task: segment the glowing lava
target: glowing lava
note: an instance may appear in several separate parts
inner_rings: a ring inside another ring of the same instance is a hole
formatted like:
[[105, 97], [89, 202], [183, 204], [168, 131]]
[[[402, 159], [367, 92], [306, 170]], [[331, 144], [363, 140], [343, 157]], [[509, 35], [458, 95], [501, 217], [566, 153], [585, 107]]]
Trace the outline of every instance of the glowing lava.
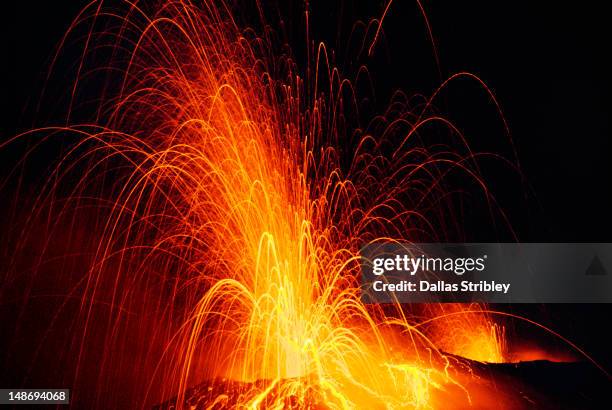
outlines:
[[[43, 130], [71, 136], [76, 141], [56, 170], [54, 190], [71, 168], [86, 167], [62, 211], [77, 207], [89, 188], [104, 179], [107, 188], [99, 200], [108, 212], [94, 260], [82, 284], [79, 366], [86, 356], [86, 337], [96, 325], [91, 310], [101, 299], [111, 307], [100, 375], [129, 356], [118, 353], [128, 338], [123, 329], [138, 329], [145, 313], [159, 319], [143, 331], [154, 336], [144, 340], [145, 359], [158, 364], [155, 375], [162, 374], [161, 394], [183, 403], [187, 388], [199, 381], [223, 378], [259, 386], [244, 390], [236, 406], [281, 408], [289, 402], [307, 408], [313, 395], [330, 408], [449, 408], [448, 394], [458, 408], [470, 403], [472, 397], [463, 382], [470, 370], [447, 356], [452, 353], [477, 360], [499, 362], [504, 360], [504, 332], [485, 313], [466, 313], [420, 326], [422, 320], [475, 309], [459, 305], [432, 305], [416, 317], [408, 306], [366, 306], [359, 300], [359, 248], [368, 242], [382, 240], [415, 241], [433, 236], [432, 214], [446, 192], [440, 183], [445, 169], [458, 169], [478, 180], [467, 148], [427, 147], [412, 140], [425, 124], [438, 123], [454, 132], [451, 123], [430, 112], [431, 99], [415, 114], [401, 98], [382, 116], [365, 128], [347, 125], [355, 108], [357, 90], [329, 64], [326, 46], [309, 44], [314, 67], [305, 78], [288, 53], [279, 54], [268, 30], [260, 37], [251, 30], [241, 30], [224, 2], [209, 0], [199, 5], [177, 0], [151, 9], [125, 2], [125, 10], [108, 10], [95, 1], [78, 18], [72, 30], [90, 18], [107, 21], [103, 31], [89, 30], [85, 52], [73, 90], [73, 108], [94, 51], [112, 49], [111, 61], [97, 62], [89, 70], [107, 67], [110, 79], [95, 123]], [[153, 346], [164, 346], [161, 358]]]

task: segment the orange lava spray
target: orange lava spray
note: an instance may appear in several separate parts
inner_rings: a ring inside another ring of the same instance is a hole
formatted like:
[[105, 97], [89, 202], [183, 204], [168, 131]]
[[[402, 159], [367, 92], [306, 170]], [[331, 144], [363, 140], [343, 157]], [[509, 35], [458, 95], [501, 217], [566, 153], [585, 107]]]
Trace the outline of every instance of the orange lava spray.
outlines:
[[[78, 226], [78, 211], [93, 198], [102, 215], [89, 268], [73, 290], [80, 302], [71, 345], [76, 356], [75, 381], [91, 368], [88, 339], [101, 337], [97, 400], [119, 372], [130, 372], [145, 385], [130, 403], [138, 406], [164, 397], [183, 407], [189, 387], [206, 379], [221, 386], [229, 380], [242, 383], [232, 406], [247, 408], [315, 407], [316, 402], [327, 408], [449, 408], [452, 402], [461, 407], [472, 402], [471, 394], [462, 381], [470, 372], [447, 353], [484, 361], [504, 361], [504, 333], [479, 306], [433, 305], [416, 315], [410, 307], [363, 305], [359, 288], [360, 247], [369, 242], [434, 240], [440, 237], [433, 222], [444, 206], [446, 172], [462, 172], [482, 187], [482, 196], [494, 203], [479, 175], [475, 157], [456, 127], [431, 109], [435, 94], [416, 110], [398, 93], [388, 111], [364, 127], [349, 122], [358, 116], [357, 89], [331, 65], [325, 44], [308, 46], [314, 56], [312, 72], [304, 77], [288, 52], [279, 54], [268, 26], [261, 35], [241, 29], [224, 1], [211, 0], [195, 3], [182, 0], [151, 7], [126, 1], [111, 9], [94, 0], [78, 17], [70, 31], [87, 24], [85, 48], [72, 91], [71, 110], [79, 109], [79, 96], [89, 74], [101, 69], [109, 71], [93, 122], [35, 130], [28, 135], [61, 136], [69, 147], [35, 203], [59, 219]], [[419, 144], [421, 130], [433, 123], [442, 127], [460, 142], [446, 146]], [[415, 326], [424, 318], [466, 311], [424, 327]], [[109, 62], [89, 64], [91, 56], [110, 50]], [[228, 392], [221, 391], [209, 405], [228, 401]], [[96, 312], [100, 303], [110, 307], [101, 320]]]

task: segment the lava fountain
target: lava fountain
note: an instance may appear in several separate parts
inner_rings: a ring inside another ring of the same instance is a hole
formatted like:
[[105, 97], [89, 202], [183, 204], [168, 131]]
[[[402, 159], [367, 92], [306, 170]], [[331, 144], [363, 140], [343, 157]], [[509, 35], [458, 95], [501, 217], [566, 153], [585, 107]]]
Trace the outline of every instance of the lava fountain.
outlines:
[[[326, 45], [309, 42], [309, 68], [303, 72], [261, 15], [262, 31], [241, 28], [226, 2], [181, 0], [150, 6], [125, 1], [110, 7], [95, 0], [80, 13], [60, 46], [57, 59], [75, 31], [84, 47], [72, 87], [67, 125], [37, 129], [14, 138], [10, 144], [31, 137], [40, 145], [58, 137], [67, 148], [33, 207], [75, 227], [84, 208], [93, 206], [99, 216], [90, 263], [69, 296], [78, 300], [70, 346], [77, 358], [71, 381], [96, 379], [96, 401], [103, 407], [103, 392], [120, 374], [130, 373], [143, 386], [129, 401], [134, 407], [169, 398], [181, 408], [189, 387], [205, 380], [222, 391], [206, 404], [243, 407], [409, 408], [464, 407], [473, 401], [469, 366], [453, 355], [497, 363], [504, 360], [504, 332], [480, 306], [454, 305], [407, 306], [362, 304], [359, 290], [360, 247], [375, 241], [423, 241], [441, 239], [438, 222], [447, 211], [445, 175], [458, 172], [476, 183], [487, 202], [495, 203], [480, 178], [476, 159], [459, 130], [432, 108], [437, 92], [413, 106], [403, 94], [396, 94], [387, 111], [360, 126], [358, 88], [333, 65]], [[452, 143], [426, 145], [426, 129], [432, 125], [444, 130]], [[101, 71], [105, 80], [96, 98], [83, 98], [89, 76], [99, 79]], [[90, 338], [101, 340], [96, 376], [84, 375], [92, 370]], [[74, 121], [82, 107], [89, 107], [93, 120], [84, 123]], [[379, 41], [380, 28], [375, 21], [364, 38]], [[233, 400], [223, 389], [238, 382]], [[448, 317], [420, 327], [418, 322], [440, 316]], [[463, 72], [448, 79], [465, 78], [481, 81]], [[102, 316], [96, 311], [102, 303], [109, 307]]]

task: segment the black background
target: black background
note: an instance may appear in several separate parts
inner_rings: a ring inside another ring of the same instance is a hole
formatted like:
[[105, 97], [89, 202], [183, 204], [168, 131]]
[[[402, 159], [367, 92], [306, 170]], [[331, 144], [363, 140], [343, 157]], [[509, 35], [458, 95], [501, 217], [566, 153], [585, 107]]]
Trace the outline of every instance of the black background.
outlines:
[[[612, 239], [612, 148], [611, 103], [612, 87], [610, 55], [612, 31], [603, 2], [573, 3], [516, 1], [431, 1], [424, 4], [440, 57], [440, 75], [436, 66], [424, 21], [416, 2], [394, 2], [385, 18], [384, 31], [371, 56], [357, 54], [346, 46], [357, 21], [366, 22], [383, 14], [384, 2], [311, 1], [309, 5], [311, 39], [324, 41], [335, 50], [337, 64], [347, 72], [362, 62], [372, 71], [378, 108], [383, 110], [393, 90], [430, 95], [443, 79], [456, 72], [469, 71], [483, 79], [496, 95], [509, 124], [519, 161], [526, 180], [523, 187], [505, 186], [493, 170], [484, 175], [522, 242], [604, 242]], [[52, 104], [46, 104], [34, 115], [40, 92], [54, 48], [84, 3], [67, 1], [63, 2], [15, 2], [5, 18], [4, 35], [9, 75], [4, 77], [8, 110], [7, 135], [38, 125], [62, 122], [63, 116]], [[512, 159], [499, 117], [482, 89], [467, 81], [457, 81], [444, 94], [444, 112], [465, 134], [473, 148], [500, 153]], [[299, 62], [305, 67], [305, 45], [304, 2], [278, 2], [267, 8], [269, 24], [282, 29]], [[48, 84], [48, 94], [55, 98], [67, 94], [66, 83], [59, 74], [57, 82]], [[244, 24], [257, 25], [247, 1], [235, 7]], [[508, 239], [478, 237], [478, 226], [473, 226], [474, 240]], [[75, 63], [65, 56], [57, 70], [63, 70], [62, 63]]]
[[[612, 31], [605, 2], [505, 1], [449, 1], [424, 1], [440, 58], [440, 71], [436, 66], [423, 18], [414, 1], [394, 1], [384, 21], [384, 32], [371, 57], [364, 53], [356, 56], [345, 46], [355, 22], [379, 18], [386, 4], [382, 2], [351, 2], [311, 1], [307, 7], [303, 2], [280, 2], [270, 8], [269, 23], [278, 26], [282, 18], [285, 33], [300, 63], [305, 62], [305, 31], [303, 14], [306, 7], [310, 10], [310, 33], [314, 41], [324, 41], [336, 50], [336, 62], [348, 71], [359, 63], [367, 63], [374, 79], [378, 108], [382, 109], [395, 89], [428, 95], [450, 74], [468, 70], [481, 77], [497, 96], [508, 121], [525, 180], [523, 186], [505, 185], [503, 176], [492, 171], [485, 176], [508, 215], [520, 241], [528, 242], [612, 242], [612, 129], [611, 125], [612, 65], [609, 60]], [[3, 63], [9, 70], [2, 78], [6, 118], [2, 130], [2, 140], [35, 125], [62, 123], [63, 118], [53, 105], [44, 105], [36, 112], [36, 105], [54, 47], [84, 3], [76, 1], [42, 2], [17, 2], [3, 6]], [[512, 156], [499, 118], [483, 90], [472, 83], [460, 82], [448, 89], [443, 101], [445, 114], [463, 130], [474, 149], [488, 150]], [[610, 365], [608, 342], [597, 337], [608, 322], [609, 305], [558, 305], [554, 306], [508, 306], [503, 309], [527, 314], [567, 335], [601, 362]], [[49, 95], [65, 94], [68, 81], [57, 80], [48, 85]], [[472, 226], [474, 242], [507, 238], [481, 238], [478, 226]], [[0, 155], [3, 171], [14, 153]], [[240, 5], [242, 17], [252, 15], [248, 6]], [[243, 17], [245, 23], [258, 24]]]

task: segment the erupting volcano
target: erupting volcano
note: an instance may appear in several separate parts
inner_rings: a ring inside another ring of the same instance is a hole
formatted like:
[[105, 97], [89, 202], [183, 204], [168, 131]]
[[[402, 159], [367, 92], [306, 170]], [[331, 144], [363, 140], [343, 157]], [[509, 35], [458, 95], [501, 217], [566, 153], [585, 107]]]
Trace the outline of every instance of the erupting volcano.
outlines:
[[[367, 93], [368, 69], [363, 65], [348, 79], [334, 63], [334, 52], [324, 44], [313, 41], [305, 5], [306, 64], [299, 64], [279, 31], [266, 22], [260, 3], [258, 25], [244, 27], [240, 13], [222, 0], [181, 0], [147, 6], [138, 2], [92, 2], [77, 17], [58, 50], [54, 63], [62, 59], [62, 51], [77, 39], [83, 48], [72, 84], [66, 125], [34, 129], [3, 143], [4, 147], [35, 141], [23, 159], [59, 139], [64, 147], [43, 188], [32, 196], [32, 214], [24, 223], [13, 266], [23, 266], [28, 247], [42, 250], [25, 279], [12, 270], [8, 280], [31, 289], [46, 272], [64, 270], [55, 280], [68, 286], [49, 329], [63, 328], [70, 336], [61, 357], [74, 358], [61, 377], [72, 385], [74, 400], [89, 400], [93, 408], [121, 402], [132, 408], [161, 404], [163, 408], [415, 408], [520, 408], [526, 401], [483, 364], [513, 362], [505, 331], [507, 320], [521, 320], [482, 305], [450, 304], [410, 305], [365, 305], [360, 298], [360, 247], [377, 241], [430, 242], [451, 238], [459, 228], [452, 206], [456, 179], [469, 180], [492, 209], [499, 206], [480, 176], [478, 158], [497, 155], [473, 152], [459, 129], [436, 110], [436, 98], [454, 81], [472, 81], [499, 114], [500, 138], [510, 137], [494, 93], [473, 73], [457, 73], [426, 97], [411, 98], [396, 92], [386, 111], [367, 119], [360, 110]], [[382, 40], [384, 16], [361, 26], [361, 52], [373, 54]], [[88, 84], [97, 83], [94, 98]], [[88, 112], [88, 122], [76, 121]]]

